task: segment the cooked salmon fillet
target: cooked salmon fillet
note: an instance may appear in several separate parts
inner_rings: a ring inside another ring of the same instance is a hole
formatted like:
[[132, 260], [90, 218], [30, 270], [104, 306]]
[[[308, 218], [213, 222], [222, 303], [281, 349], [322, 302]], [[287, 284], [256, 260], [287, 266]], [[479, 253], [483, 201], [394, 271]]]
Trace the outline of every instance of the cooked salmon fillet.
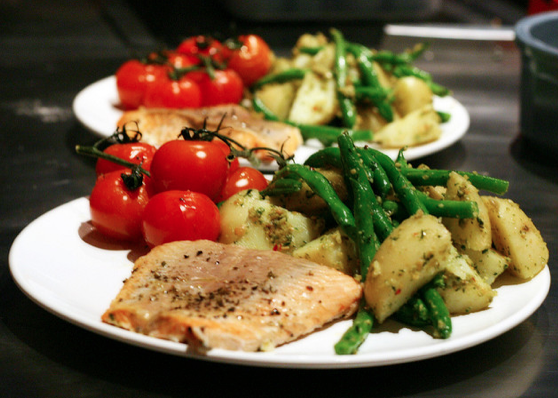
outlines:
[[277, 252], [250, 249], [203, 240], [174, 242], [156, 247], [149, 253], [136, 261], [132, 274], [125, 282], [121, 290], [102, 317], [104, 322], [150, 336], [185, 343], [201, 351], [213, 348], [249, 351], [266, 351], [310, 333], [334, 320], [352, 315], [357, 308], [362, 292], [361, 285], [351, 277], [331, 268]]
[[[142, 108], [125, 112], [116, 125], [120, 128], [129, 122], [136, 122], [145, 142], [158, 146], [170, 140], [176, 139], [184, 127], [199, 129], [203, 128], [205, 121], [207, 130], [216, 131], [224, 116], [219, 133], [235, 140], [247, 148], [264, 147], [282, 151], [290, 157], [303, 142], [301, 134], [298, 128], [279, 122], [265, 120], [256, 114], [239, 105], [222, 105], [212, 107], [188, 109], [154, 109]], [[257, 155], [264, 160], [272, 160], [263, 150]]]

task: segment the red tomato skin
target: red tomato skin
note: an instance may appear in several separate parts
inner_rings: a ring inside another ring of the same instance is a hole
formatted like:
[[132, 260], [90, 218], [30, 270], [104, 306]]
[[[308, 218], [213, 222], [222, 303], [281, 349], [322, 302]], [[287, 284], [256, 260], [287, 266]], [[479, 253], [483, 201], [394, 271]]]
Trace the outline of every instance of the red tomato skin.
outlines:
[[[137, 142], [131, 143], [115, 144], [108, 147], [104, 150], [104, 152], [135, 164], [142, 164], [142, 168], [149, 171], [151, 162], [155, 152], [156, 152], [156, 147], [147, 143]], [[98, 158], [96, 165], [96, 175], [105, 174], [114, 171], [128, 169], [126, 167], [102, 158]]]
[[135, 190], [131, 191], [125, 186], [121, 178], [122, 170], [100, 175], [97, 179], [89, 199], [90, 205], [91, 222], [96, 229], [104, 235], [111, 238], [124, 241], [140, 241], [142, 238], [142, 218], [144, 209], [153, 193], [149, 180], [145, 179], [141, 187]]
[[197, 82], [200, 88], [202, 97], [201, 102], [202, 107], [212, 106], [224, 104], [237, 104], [242, 100], [244, 91], [244, 85], [242, 80], [238, 74], [232, 69], [227, 69], [223, 70], [214, 70], [215, 75], [213, 80], [206, 71], [198, 71], [189, 73], [188, 76]]
[[169, 78], [162, 78], [152, 84], [147, 86], [144, 97], [143, 104], [146, 108], [196, 108], [200, 106], [201, 102], [201, 93], [200, 88], [197, 83], [185, 76], [179, 80], [173, 80]]
[[[223, 141], [220, 139], [216, 138], [211, 141], [211, 142], [218, 146], [222, 149], [225, 156], [227, 157], [230, 153], [230, 147]], [[239, 159], [235, 157], [232, 161], [229, 162], [228, 177], [234, 171], [239, 168]]]
[[202, 35], [193, 36], [186, 39], [179, 44], [176, 50], [179, 53], [197, 56], [207, 56], [212, 58], [219, 62], [222, 62], [228, 59], [231, 55], [231, 51], [218, 40]]
[[210, 198], [197, 192], [172, 190], [159, 193], [152, 197], [145, 208], [142, 224], [143, 238], [150, 247], [174, 241], [185, 240], [196, 240], [205, 239], [216, 241], [220, 233], [220, 216], [218, 208]]
[[173, 67], [178, 68], [184, 68], [199, 64], [200, 60], [194, 56], [174, 51], [171, 51], [164, 54], [168, 59], [169, 63], [173, 65]]
[[237, 193], [249, 189], [255, 189], [259, 191], [265, 189], [268, 185], [268, 181], [260, 171], [251, 167], [240, 167], [232, 172], [229, 176], [223, 188], [221, 195], [221, 200], [225, 200]]
[[115, 73], [117, 89], [121, 105], [125, 109], [135, 109], [139, 107], [143, 100], [143, 95], [146, 85], [146, 69], [144, 64], [137, 60], [129, 60], [121, 65]]
[[226, 180], [229, 166], [222, 148], [208, 141], [188, 141], [180, 139], [167, 142], [158, 149], [153, 158], [150, 171], [156, 192], [171, 190], [193, 191], [205, 194], [213, 200], [217, 198]]
[[122, 108], [127, 109], [136, 109], [144, 103], [145, 93], [149, 86], [157, 82], [161, 79], [166, 77], [169, 68], [161, 65], [145, 64], [137, 60], [130, 60], [122, 64], [115, 74], [118, 94]]
[[236, 71], [240, 76], [247, 87], [249, 87], [255, 82], [268, 73], [272, 64], [272, 53], [266, 42], [258, 35], [251, 34], [247, 35], [239, 36], [239, 41], [243, 43], [240, 49], [234, 52], [231, 56], [228, 62], [228, 67]]

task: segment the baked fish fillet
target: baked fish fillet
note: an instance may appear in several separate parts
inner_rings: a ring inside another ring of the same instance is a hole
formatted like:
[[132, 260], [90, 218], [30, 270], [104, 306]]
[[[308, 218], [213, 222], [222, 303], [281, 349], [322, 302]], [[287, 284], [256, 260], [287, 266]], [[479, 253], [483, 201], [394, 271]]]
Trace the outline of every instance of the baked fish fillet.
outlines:
[[[207, 130], [214, 131], [221, 125], [219, 133], [235, 140], [247, 148], [264, 147], [282, 151], [288, 156], [293, 155], [297, 148], [304, 142], [299, 129], [281, 122], [269, 121], [239, 105], [222, 105], [213, 107], [186, 109], [162, 109], [142, 108], [125, 112], [116, 125], [120, 128], [129, 122], [137, 122], [139, 129], [143, 136], [142, 140], [158, 147], [167, 141], [176, 139], [183, 128], [188, 127], [196, 129], [202, 129], [205, 121]], [[271, 159], [263, 150], [257, 155], [264, 160]], [[133, 129], [135, 126], [129, 124], [128, 128]]]
[[278, 252], [257, 250], [203, 240], [174, 242], [156, 247], [149, 253], [136, 261], [132, 274], [102, 317], [104, 322], [150, 336], [185, 343], [201, 351], [213, 348], [249, 351], [266, 351], [305, 335], [336, 319], [352, 315], [357, 308], [362, 292], [361, 285], [351, 277], [331, 268]]

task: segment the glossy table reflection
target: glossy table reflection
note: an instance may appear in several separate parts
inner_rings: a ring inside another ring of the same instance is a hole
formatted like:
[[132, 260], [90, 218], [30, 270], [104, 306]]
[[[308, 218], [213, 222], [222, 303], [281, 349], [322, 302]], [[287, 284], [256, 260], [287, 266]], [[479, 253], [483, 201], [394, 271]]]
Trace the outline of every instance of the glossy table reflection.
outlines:
[[[125, 1], [102, 2], [50, 0], [0, 3], [1, 82], [0, 133], [2, 151], [0, 181], [1, 192], [0, 339], [0, 397], [159, 397], [182, 396], [196, 397], [229, 396], [305, 397], [312, 396], [343, 397], [351, 396], [418, 397], [548, 397], [556, 395], [558, 358], [558, 291], [553, 285], [544, 306], [518, 327], [487, 343], [450, 355], [415, 363], [376, 368], [320, 371], [255, 368], [196, 361], [162, 354], [116, 342], [74, 326], [41, 309], [16, 287], [8, 270], [8, 252], [13, 239], [31, 221], [52, 208], [89, 193], [94, 183], [94, 163], [73, 153], [75, 144], [91, 144], [97, 139], [77, 123], [70, 109], [73, 98], [84, 86], [111, 74], [130, 55], [130, 49], [145, 50], [173, 41], [159, 31], [150, 30], [163, 25], [146, 24]], [[418, 64], [433, 74], [438, 82], [452, 88], [455, 96], [471, 114], [471, 128], [463, 140], [442, 152], [420, 160], [432, 167], [472, 170], [511, 180], [508, 196], [519, 203], [532, 218], [549, 244], [551, 274], [556, 277], [558, 238], [558, 160], [535, 150], [522, 141], [519, 129], [519, 82], [520, 58], [513, 42], [472, 41], [432, 39], [431, 51]], [[261, 24], [237, 19], [235, 29], [251, 29], [270, 41], [280, 51], [288, 51], [295, 33], [323, 29], [325, 24]], [[360, 23], [338, 25], [348, 38], [399, 51], [422, 39], [382, 36], [381, 25]], [[208, 21], [183, 11], [184, 36], [202, 31]], [[225, 12], [214, 9], [212, 28], [232, 29]]]

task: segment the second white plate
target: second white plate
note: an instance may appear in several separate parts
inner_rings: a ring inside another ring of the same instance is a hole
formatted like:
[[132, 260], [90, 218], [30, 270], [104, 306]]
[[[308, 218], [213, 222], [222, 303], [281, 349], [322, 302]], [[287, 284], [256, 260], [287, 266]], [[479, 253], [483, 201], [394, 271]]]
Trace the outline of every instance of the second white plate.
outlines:
[[[115, 132], [117, 123], [123, 112], [118, 106], [119, 100], [116, 85], [116, 80], [114, 76], [109, 76], [88, 86], [78, 93], [73, 102], [73, 111], [79, 121], [88, 129], [98, 135], [104, 137], [109, 136]], [[434, 106], [436, 110], [452, 114], [450, 120], [442, 125], [442, 135], [440, 139], [427, 144], [407, 149], [405, 155], [407, 160], [417, 159], [440, 151], [450, 146], [461, 139], [469, 129], [470, 119], [468, 112], [459, 101], [452, 97], [435, 97]], [[296, 163], [302, 163], [312, 154], [321, 148], [319, 144], [309, 143], [300, 147], [295, 154]], [[381, 150], [393, 159], [397, 156], [398, 150]], [[261, 168], [271, 170], [276, 168], [275, 164]]]

